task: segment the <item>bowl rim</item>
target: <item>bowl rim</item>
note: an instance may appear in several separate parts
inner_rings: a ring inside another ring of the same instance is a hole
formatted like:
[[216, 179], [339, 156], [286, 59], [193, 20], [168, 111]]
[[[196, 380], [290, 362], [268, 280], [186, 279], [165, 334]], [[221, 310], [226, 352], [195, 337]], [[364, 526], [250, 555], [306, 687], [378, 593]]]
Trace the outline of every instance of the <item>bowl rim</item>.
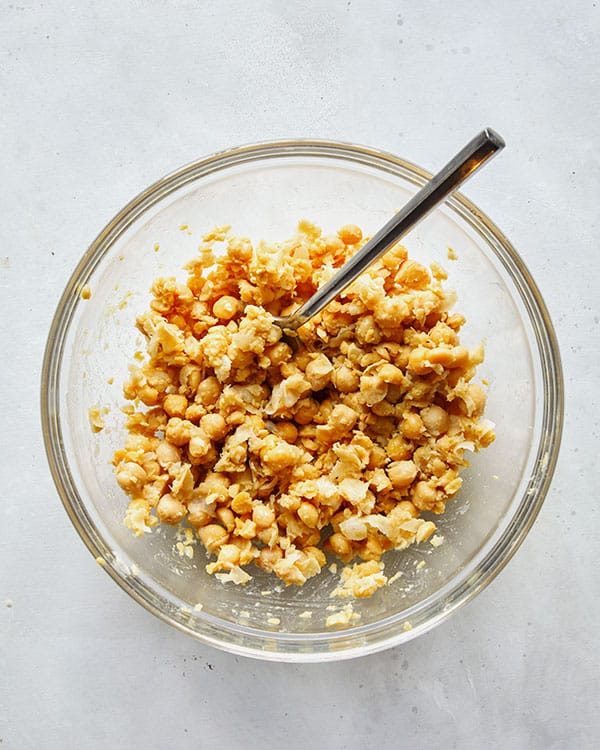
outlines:
[[[442, 605], [438, 600], [431, 615], [413, 627], [398, 627], [403, 617], [330, 633], [319, 633], [319, 643], [328, 647], [309, 652], [302, 650], [313, 641], [295, 634], [247, 629], [243, 643], [220, 638], [218, 624], [206, 632], [199, 632], [181, 619], [176, 619], [153, 601], [153, 592], [145, 586], [137, 585], [133, 577], [124, 575], [119, 566], [107, 561], [103, 568], [127, 594], [160, 619], [203, 642], [231, 653], [273, 661], [320, 662], [357, 657], [398, 645], [432, 629], [473, 598], [489, 584], [511, 559], [531, 528], [545, 499], [558, 460], [564, 417], [564, 384], [557, 338], [544, 300], [526, 265], [503, 232], [474, 204], [458, 191], [444, 202], [483, 237], [507, 270], [525, 308], [535, 337], [543, 385], [543, 409], [540, 440], [527, 487], [507, 527], [477, 566], [470, 579], [450, 589]], [[171, 171], [134, 197], [109, 221], [92, 242], [71, 274], [59, 301], [51, 323], [44, 353], [41, 377], [41, 423], [46, 454], [54, 483], [70, 521], [95, 559], [110, 549], [86, 514], [85, 505], [72, 479], [63, 446], [59, 406], [61, 365], [66, 337], [79, 299], [78, 291], [120, 235], [147, 210], [171, 193], [187, 184], [237, 164], [282, 157], [328, 157], [365, 165], [404, 179], [418, 187], [432, 177], [430, 173], [409, 161], [381, 149], [338, 141], [303, 138], [256, 142], [216, 152]], [[303, 649], [294, 651], [265, 649], [265, 640], [298, 645]], [[438, 591], [415, 606], [422, 610], [429, 599], [440, 599]], [[231, 633], [230, 624], [220, 620], [222, 630]], [[245, 629], [235, 625], [238, 636]], [[364, 634], [369, 633], [371, 640], [365, 643]]]

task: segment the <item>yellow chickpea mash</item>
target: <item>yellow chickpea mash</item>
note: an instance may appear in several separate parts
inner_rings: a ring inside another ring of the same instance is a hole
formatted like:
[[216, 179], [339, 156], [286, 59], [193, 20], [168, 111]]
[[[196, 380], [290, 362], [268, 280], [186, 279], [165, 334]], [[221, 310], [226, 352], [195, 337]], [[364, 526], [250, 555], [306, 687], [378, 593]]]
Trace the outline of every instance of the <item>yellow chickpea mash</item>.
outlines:
[[[144, 362], [132, 365], [124, 387], [127, 439], [114, 458], [117, 482], [130, 497], [125, 522], [140, 537], [158, 523], [183, 524], [197, 536], [212, 558], [206, 569], [226, 580], [243, 584], [252, 577], [252, 564], [272, 573], [288, 584], [302, 584], [324, 568], [328, 551], [345, 563], [361, 561], [344, 569], [339, 595], [365, 597], [386, 583], [381, 555], [431, 538], [437, 526], [422, 513], [440, 514], [461, 486], [460, 470], [468, 464], [464, 453], [486, 447], [494, 440], [493, 423], [482, 418], [486, 396], [473, 379], [484, 354], [482, 348], [466, 349], [458, 338], [465, 317], [452, 311], [454, 295], [442, 287], [445, 271], [435, 264], [430, 270], [408, 257], [405, 248], [398, 244], [316, 317], [299, 330], [301, 344], [296, 352], [284, 340], [272, 316], [288, 314], [314, 293], [365, 241], [358, 226], [346, 225], [336, 235], [324, 236], [319, 228], [303, 220], [295, 236], [283, 243], [253, 245], [248, 239], [230, 236], [226, 226], [205, 235], [196, 257], [188, 263], [186, 284], [167, 277], [154, 281], [150, 308], [136, 321], [147, 342]], [[225, 251], [214, 256], [217, 244]]]

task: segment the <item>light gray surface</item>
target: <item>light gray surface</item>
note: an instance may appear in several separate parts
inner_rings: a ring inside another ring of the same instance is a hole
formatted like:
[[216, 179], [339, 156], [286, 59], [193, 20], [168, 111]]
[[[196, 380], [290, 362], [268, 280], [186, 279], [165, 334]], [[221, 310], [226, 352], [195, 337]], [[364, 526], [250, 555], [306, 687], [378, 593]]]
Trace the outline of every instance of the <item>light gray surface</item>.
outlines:
[[[600, 189], [598, 145], [600, 2], [385, 2], [181, 1], [46, 3], [0, 2], [0, 239], [1, 363], [0, 660], [0, 748], [308, 747], [355, 748], [593, 748], [600, 742], [597, 459], [599, 435], [600, 324], [598, 242]], [[196, 157], [241, 143], [280, 137], [324, 137], [375, 145], [434, 170], [485, 124], [497, 128], [509, 144], [504, 153], [466, 188], [466, 194], [493, 217], [524, 255], [548, 303], [562, 347], [567, 395], [566, 428], [556, 478], [535, 527], [511, 563], [484, 593], [439, 628], [404, 647], [359, 660], [323, 666], [277, 665], [236, 658], [200, 645], [159, 622], [126, 597], [95, 564], [68, 521], [50, 479], [40, 435], [38, 393], [42, 352], [53, 309], [73, 266], [98, 230], [128, 199], [160, 175]]]

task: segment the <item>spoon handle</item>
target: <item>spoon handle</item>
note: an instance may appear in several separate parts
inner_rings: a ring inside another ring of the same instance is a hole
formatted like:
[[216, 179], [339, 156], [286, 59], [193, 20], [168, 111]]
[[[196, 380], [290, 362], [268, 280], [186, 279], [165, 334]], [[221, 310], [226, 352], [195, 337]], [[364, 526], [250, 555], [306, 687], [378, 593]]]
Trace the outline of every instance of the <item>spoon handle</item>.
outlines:
[[486, 162], [506, 145], [500, 134], [487, 127], [475, 137], [460, 151], [428, 182], [412, 197], [410, 201], [387, 222], [344, 266], [286, 321], [285, 328], [295, 330], [319, 312], [334, 298], [350, 284], [369, 266], [445, 199], [450, 195]]

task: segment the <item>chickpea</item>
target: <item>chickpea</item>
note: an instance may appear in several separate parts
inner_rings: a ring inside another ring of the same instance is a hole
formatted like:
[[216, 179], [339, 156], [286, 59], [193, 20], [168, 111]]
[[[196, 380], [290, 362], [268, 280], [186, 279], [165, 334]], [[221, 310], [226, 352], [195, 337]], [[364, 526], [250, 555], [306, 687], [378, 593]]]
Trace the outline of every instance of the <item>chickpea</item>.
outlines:
[[387, 386], [375, 375], [362, 375], [360, 378], [360, 391], [367, 405], [371, 406], [385, 399], [387, 394]]
[[286, 361], [281, 364], [279, 368], [280, 374], [282, 378], [289, 378], [293, 376], [298, 374], [302, 375], [302, 371], [298, 367], [295, 362], [290, 361]]
[[321, 539], [321, 535], [319, 529], [315, 529], [311, 530], [308, 530], [297, 538], [297, 542], [299, 543], [302, 548], [311, 547], [316, 545], [320, 543]]
[[298, 428], [291, 422], [283, 421], [279, 422], [275, 425], [276, 433], [277, 435], [287, 442], [291, 444], [295, 443], [298, 437]]
[[394, 330], [397, 326], [397, 322], [405, 318], [409, 313], [409, 307], [405, 300], [400, 297], [393, 296], [379, 300], [376, 304], [374, 312], [374, 318], [377, 323], [384, 328], [390, 329]]
[[300, 558], [294, 564], [297, 570], [299, 570], [303, 577], [307, 579], [319, 573], [321, 569], [321, 567], [315, 558], [306, 554], [303, 549], [300, 553]]
[[417, 474], [417, 468], [413, 461], [407, 460], [397, 461], [390, 464], [387, 469], [388, 476], [392, 484], [397, 489], [407, 488], [414, 480]]
[[145, 416], [150, 431], [154, 433], [164, 430], [168, 421], [168, 417], [162, 408], [156, 407], [147, 411]]
[[312, 356], [309, 350], [301, 349], [293, 355], [293, 363], [299, 370], [304, 372], [309, 363], [312, 361]]
[[204, 433], [212, 440], [221, 440], [226, 434], [228, 429], [224, 418], [220, 414], [212, 413], [201, 417], [200, 422], [200, 426]]
[[429, 466], [435, 454], [433, 454], [431, 446], [427, 444], [415, 449], [412, 456], [412, 460], [420, 471], [424, 473], [429, 473]]
[[217, 518], [223, 525], [228, 532], [232, 532], [236, 525], [234, 514], [230, 508], [223, 506], [217, 509], [216, 514]]
[[180, 447], [188, 443], [195, 427], [191, 422], [176, 417], [172, 417], [167, 424], [165, 431], [165, 436], [167, 440], [174, 445]]
[[235, 527], [235, 534], [244, 539], [248, 540], [255, 539], [257, 530], [255, 523], [249, 519], [245, 520], [237, 519]]
[[359, 320], [355, 328], [356, 338], [360, 344], [378, 344], [382, 339], [382, 334], [381, 330], [377, 325], [372, 315], [364, 315]]
[[165, 494], [160, 499], [156, 507], [156, 511], [157, 515], [162, 522], [171, 525], [177, 525], [185, 516], [187, 512], [186, 506], [169, 494]]
[[425, 431], [422, 419], [419, 415], [412, 412], [407, 412], [402, 420], [400, 427], [403, 436], [411, 440], [417, 440], [423, 433]]
[[127, 462], [118, 468], [116, 475], [117, 481], [122, 488], [127, 491], [140, 487], [147, 481], [147, 475], [144, 469], [134, 462]]
[[343, 560], [346, 558], [351, 559], [353, 551], [352, 549], [352, 545], [348, 539], [346, 539], [342, 533], [336, 532], [329, 537], [327, 541], [327, 545], [331, 550], [335, 554]]
[[388, 455], [383, 447], [378, 445], [374, 445], [371, 451], [368, 467], [370, 470], [383, 467], [387, 461]]
[[242, 310], [242, 304], [240, 300], [234, 297], [228, 295], [224, 295], [215, 302], [212, 309], [213, 314], [217, 319], [228, 321], [235, 317]]
[[409, 514], [413, 519], [419, 516], [419, 512], [415, 506], [411, 501], [407, 500], [401, 500], [397, 505], [398, 508], [404, 512]]
[[352, 514], [351, 510], [346, 508], [339, 511], [333, 514], [330, 518], [330, 524], [335, 532], [339, 532], [341, 523], [349, 518]]
[[228, 477], [224, 474], [210, 471], [206, 476], [203, 482], [198, 486], [198, 490], [207, 496], [213, 494], [217, 496], [219, 502], [224, 502], [228, 496], [228, 492], [230, 484]]
[[202, 416], [206, 415], [206, 408], [202, 404], [196, 403], [192, 403], [187, 407], [185, 414], [185, 419], [193, 423], [199, 422]]
[[[371, 351], [362, 356], [360, 360], [359, 364], [361, 368], [365, 369], [376, 363], [379, 363], [381, 359], [380, 355], [375, 351]], [[375, 375], [376, 378], [381, 381], [380, 375]]]
[[429, 334], [432, 341], [437, 345], [446, 344], [454, 346], [457, 342], [457, 336], [455, 331], [450, 326], [445, 323], [440, 321], [433, 327]]
[[303, 398], [298, 401], [293, 410], [294, 420], [301, 425], [307, 425], [312, 422], [314, 417], [319, 410], [319, 404], [311, 398]]
[[411, 497], [413, 505], [420, 510], [430, 510], [434, 505], [437, 498], [437, 494], [434, 488], [424, 481], [419, 481], [413, 489]]
[[417, 374], [425, 374], [431, 371], [436, 365], [440, 365], [446, 369], [455, 369], [467, 367], [469, 363], [469, 352], [464, 346], [456, 346], [454, 347], [436, 347], [432, 349], [427, 349], [423, 347], [416, 347], [409, 356], [408, 369]]
[[161, 370], [154, 369], [147, 374], [148, 383], [159, 392], [164, 393], [170, 385], [174, 385], [174, 381], [168, 372], [165, 372]]
[[393, 404], [391, 404], [387, 399], [374, 404], [372, 408], [372, 412], [377, 416], [385, 417], [395, 415], [395, 409]]
[[309, 502], [302, 502], [297, 512], [300, 519], [307, 527], [312, 529], [318, 526], [319, 519], [319, 512], [315, 506]]
[[417, 529], [416, 536], [416, 541], [421, 542], [426, 541], [433, 534], [436, 529], [436, 527], [434, 523], [430, 521], [426, 521]]
[[189, 461], [195, 465], [199, 465], [209, 467], [214, 466], [218, 460], [219, 455], [214, 445], [211, 445], [207, 453], [203, 457]]
[[273, 509], [264, 504], [258, 504], [252, 510], [252, 519], [258, 528], [265, 529], [271, 526], [275, 521], [275, 514]]
[[308, 362], [305, 369], [305, 377], [311, 385], [312, 389], [316, 391], [323, 389], [330, 381], [333, 370], [333, 366], [325, 354], [318, 354], [316, 357]]
[[216, 402], [221, 394], [221, 387], [219, 381], [215, 376], [210, 376], [199, 383], [197, 390], [196, 399], [206, 406], [211, 406]]
[[315, 546], [309, 546], [304, 546], [304, 552], [315, 559], [321, 568], [325, 566], [326, 562], [326, 557], [322, 550]]
[[151, 482], [157, 479], [161, 472], [161, 468], [158, 462], [148, 457], [152, 455], [151, 453], [145, 454], [142, 466], [147, 476], [147, 482]]
[[174, 463], [180, 462], [181, 455], [179, 450], [176, 446], [165, 440], [162, 440], [156, 448], [156, 454], [159, 465], [165, 468]]
[[360, 558], [366, 561], [374, 560], [378, 561], [385, 550], [385, 547], [379, 535], [370, 533], [366, 541], [360, 544], [358, 551]]
[[252, 512], [253, 506], [252, 507], [251, 497], [249, 493], [245, 491], [241, 491], [235, 496], [232, 501], [231, 507], [234, 512], [239, 515], [246, 514]]
[[278, 366], [289, 360], [292, 355], [292, 349], [288, 344], [282, 341], [280, 341], [275, 344], [265, 349], [265, 354], [274, 366]]
[[147, 406], [153, 406], [157, 404], [159, 399], [159, 393], [156, 389], [151, 386], [147, 384], [138, 389], [136, 396]]
[[348, 346], [347, 350], [346, 355], [348, 359], [351, 363], [356, 364], [360, 362], [362, 358], [365, 354], [365, 350], [361, 348], [352, 341]]
[[[279, 498], [279, 504], [284, 508], [289, 511], [296, 512], [300, 506], [301, 502], [300, 498], [294, 495], [286, 495]], [[282, 515], [278, 520], [279, 523], [285, 525], [285, 519]]]
[[188, 511], [187, 520], [190, 525], [197, 529], [208, 524], [213, 516], [206, 510], [206, 507], [203, 501], [199, 499], [193, 499], [187, 506]]
[[394, 271], [407, 259], [408, 255], [407, 251], [405, 247], [398, 243], [385, 253], [381, 261], [386, 269]]
[[170, 394], [165, 397], [163, 404], [163, 408], [169, 417], [175, 417], [184, 418], [188, 403], [187, 399], [184, 395], [176, 394]]
[[442, 364], [445, 368], [450, 369], [463, 368], [468, 366], [470, 355], [468, 350], [463, 346], [455, 346], [449, 349], [438, 347], [431, 351], [430, 361], [437, 364]]
[[368, 528], [366, 523], [359, 517], [355, 516], [351, 516], [340, 524], [340, 531], [348, 540], [357, 541], [366, 539], [368, 535]]
[[442, 477], [448, 470], [448, 465], [437, 456], [429, 461], [429, 469], [432, 475], [438, 477]]
[[201, 373], [200, 368], [196, 365], [187, 364], [182, 367], [179, 373], [179, 382], [188, 397], [194, 397], [201, 379]]
[[243, 539], [239, 537], [236, 537], [230, 542], [239, 548], [240, 552], [240, 565], [245, 565], [253, 561], [257, 554], [257, 550], [256, 549], [250, 540]]
[[467, 414], [470, 416], [480, 416], [484, 410], [486, 402], [486, 395], [483, 389], [478, 384], [472, 383], [468, 386], [468, 402]]
[[271, 548], [265, 547], [260, 552], [258, 557], [255, 562], [261, 568], [266, 571], [271, 572], [276, 564], [282, 559], [283, 555], [282, 550], [278, 547]]
[[[314, 452], [319, 449], [319, 445], [315, 438], [315, 431], [312, 427], [310, 433], [300, 434], [299, 442], [303, 449], [307, 451]], [[307, 428], [303, 428], [303, 432], [304, 430]]]
[[436, 405], [432, 405], [421, 410], [420, 415], [423, 422], [428, 431], [434, 436], [438, 436], [443, 433], [447, 432], [450, 422], [448, 413], [441, 407]]
[[327, 251], [335, 256], [340, 252], [345, 250], [345, 246], [343, 242], [339, 236], [333, 235], [328, 235], [321, 238], [324, 243]]
[[392, 385], [401, 385], [405, 382], [405, 377], [401, 369], [392, 364], [384, 364], [378, 372], [380, 378], [385, 382]]
[[272, 526], [258, 530], [257, 531], [257, 539], [261, 542], [267, 546], [272, 547], [276, 544], [279, 539], [279, 530], [276, 524], [273, 524]]
[[283, 440], [278, 444], [269, 448], [261, 450], [260, 454], [262, 459], [273, 471], [278, 472], [288, 469], [296, 464], [299, 458], [302, 454], [300, 449], [290, 445]]
[[386, 446], [386, 452], [390, 459], [394, 461], [409, 459], [412, 454], [412, 445], [400, 435], [395, 435], [390, 438]]
[[417, 374], [426, 374], [432, 370], [432, 364], [429, 357], [432, 350], [421, 347], [417, 347], [411, 351], [408, 358], [407, 369], [408, 370]]
[[406, 369], [408, 365], [411, 351], [410, 347], [406, 345], [399, 347], [394, 357], [394, 364], [401, 369]]
[[354, 427], [358, 418], [358, 414], [355, 410], [344, 404], [336, 404], [330, 414], [331, 425], [337, 434], [341, 435], [346, 433]]
[[189, 456], [194, 459], [200, 459], [206, 456], [212, 446], [209, 439], [198, 427], [189, 440], [188, 450]]
[[430, 283], [430, 275], [428, 271], [424, 266], [417, 262], [412, 260], [406, 260], [402, 265], [399, 270], [396, 277], [400, 283], [411, 288], [423, 289]]
[[226, 530], [221, 526], [217, 524], [209, 524], [197, 530], [197, 534], [207, 550], [210, 552], [216, 552], [221, 546], [227, 542], [229, 536]]
[[229, 568], [240, 564], [240, 549], [234, 544], [225, 544], [219, 549], [218, 560], [219, 564]]

